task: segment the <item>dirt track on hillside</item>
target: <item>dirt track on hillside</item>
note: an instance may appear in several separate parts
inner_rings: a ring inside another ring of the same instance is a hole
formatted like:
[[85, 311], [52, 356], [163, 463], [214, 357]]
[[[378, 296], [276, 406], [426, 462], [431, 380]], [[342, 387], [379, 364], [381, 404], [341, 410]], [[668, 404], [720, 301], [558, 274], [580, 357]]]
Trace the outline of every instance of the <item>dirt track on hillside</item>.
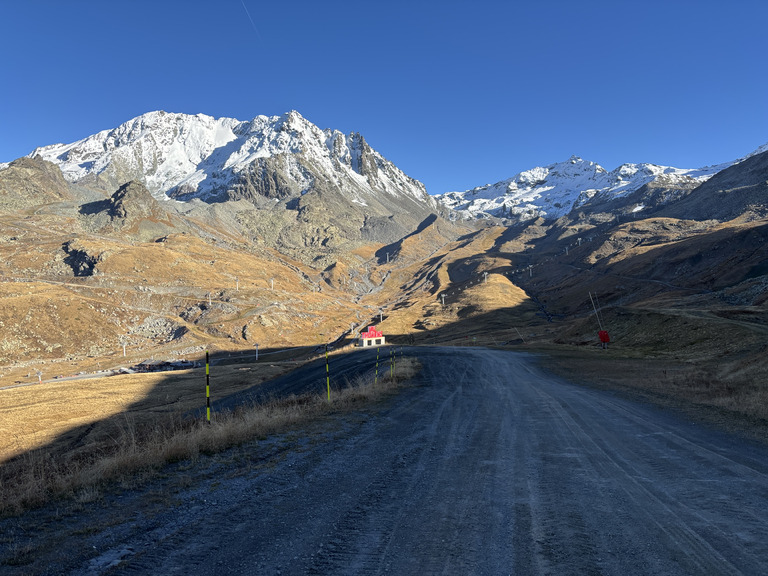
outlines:
[[682, 420], [678, 416], [604, 392], [577, 386], [543, 373], [532, 355], [480, 349], [407, 349], [420, 358], [425, 370], [411, 386], [370, 412], [323, 421], [306, 433], [255, 443], [190, 467], [182, 463], [141, 490], [110, 495], [73, 515], [39, 511], [20, 521], [3, 521], [1, 528], [18, 532], [20, 547], [39, 523], [36, 560], [24, 566], [0, 566], [0, 574], [21, 574], [381, 574], [768, 574], [768, 448]]

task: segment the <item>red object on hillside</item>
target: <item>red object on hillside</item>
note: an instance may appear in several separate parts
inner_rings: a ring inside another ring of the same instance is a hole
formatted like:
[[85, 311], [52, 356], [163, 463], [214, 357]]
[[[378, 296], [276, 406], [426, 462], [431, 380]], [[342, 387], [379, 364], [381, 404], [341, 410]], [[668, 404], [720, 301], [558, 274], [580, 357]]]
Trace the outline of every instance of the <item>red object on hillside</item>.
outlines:
[[383, 338], [383, 333], [376, 330], [375, 326], [368, 327], [368, 332], [364, 333], [361, 333], [361, 338], [367, 339], [378, 338]]
[[606, 344], [610, 342], [610, 338], [608, 332], [604, 330], [601, 330], [598, 332], [598, 336], [601, 342], [601, 343]]

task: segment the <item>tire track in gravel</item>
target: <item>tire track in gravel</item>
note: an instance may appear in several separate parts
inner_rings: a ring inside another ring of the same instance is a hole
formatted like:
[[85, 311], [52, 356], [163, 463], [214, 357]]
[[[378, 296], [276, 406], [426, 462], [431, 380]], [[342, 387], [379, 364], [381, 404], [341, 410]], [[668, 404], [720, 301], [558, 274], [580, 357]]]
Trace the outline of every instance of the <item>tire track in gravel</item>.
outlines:
[[[662, 494], [657, 495], [652, 486], [646, 486], [643, 477], [633, 465], [618, 454], [613, 445], [608, 443], [603, 436], [590, 429], [588, 423], [568, 413], [554, 399], [550, 404], [554, 415], [560, 419], [560, 423], [580, 445], [578, 453], [590, 455], [582, 461], [583, 468], [590, 467], [589, 474], [595, 479], [621, 476], [626, 479], [621, 484], [621, 488], [630, 505], [640, 514], [645, 514], [648, 522], [656, 526], [661, 536], [667, 538], [670, 544], [682, 552], [686, 558], [685, 563], [691, 565], [696, 573], [706, 573], [713, 569], [719, 574], [729, 574], [736, 573], [735, 567], [686, 524], [680, 522], [680, 511], [672, 508]], [[586, 529], [579, 516], [571, 515], [567, 523], [570, 529], [577, 528], [577, 535], [580, 542], [586, 539]], [[584, 573], [595, 573], [597, 567], [593, 566]], [[652, 513], [647, 512], [648, 508], [652, 509]]]
[[[259, 574], [322, 574], [372, 576], [382, 574], [461, 575], [534, 574], [646, 574], [768, 574], [768, 447], [683, 420], [676, 414], [624, 399], [611, 393], [577, 386], [547, 374], [532, 355], [483, 349], [410, 348], [405, 353], [418, 356], [424, 368], [419, 377], [396, 396], [367, 411], [327, 419], [290, 438], [281, 437], [244, 446], [222, 462], [200, 469], [193, 485], [178, 492], [170, 506], [150, 509], [136, 505], [148, 496], [134, 492], [89, 513], [97, 515], [120, 508], [136, 510], [134, 517], [99, 533], [73, 536], [71, 559], [40, 574]], [[314, 383], [319, 368], [310, 366], [269, 391], [296, 392], [306, 376]], [[339, 366], [352, 371], [354, 356]], [[368, 365], [370, 355], [356, 357]]]
[[[766, 476], [763, 463], [761, 471], [716, 453], [705, 444], [694, 442], [648, 416], [648, 409], [640, 410], [631, 404], [606, 398], [589, 398], [589, 405], [570, 395], [563, 398], [561, 389], [557, 396], [541, 392], [549, 409], [577, 445], [575, 453], [583, 470], [587, 469], [593, 485], [599, 485], [602, 479], [612, 479], [617, 498], [630, 513], [623, 512], [624, 531], [635, 532], [640, 540], [648, 538], [642, 534], [652, 532], [667, 547], [657, 555], [657, 563], [667, 555], [667, 561], [679, 565], [683, 573], [709, 573], [728, 574], [751, 573], [751, 563], [765, 564], [765, 546], [757, 555], [734, 544], [733, 531], [722, 528], [722, 516], [747, 522], [754, 533], [758, 533], [766, 515], [749, 506], [731, 505], [731, 500], [740, 498], [731, 494], [724, 506], [711, 506], [712, 500], [722, 502], [734, 477], [744, 477], [755, 491], [754, 500], [766, 500]], [[691, 490], [690, 485], [707, 486], [707, 490]], [[715, 510], [720, 518], [712, 522], [712, 514]], [[640, 525], [640, 530], [631, 528], [633, 523]], [[652, 447], [644, 439], [654, 439]], [[717, 492], [717, 486], [723, 486], [724, 492]]]

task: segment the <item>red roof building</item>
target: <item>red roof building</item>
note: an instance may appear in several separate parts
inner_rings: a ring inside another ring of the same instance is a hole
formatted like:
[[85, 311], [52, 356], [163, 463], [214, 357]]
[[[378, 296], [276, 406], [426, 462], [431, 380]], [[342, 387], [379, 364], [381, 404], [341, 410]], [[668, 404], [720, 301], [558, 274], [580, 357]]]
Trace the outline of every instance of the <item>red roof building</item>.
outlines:
[[376, 330], [376, 326], [371, 326], [367, 328], [367, 332], [360, 333], [359, 346], [364, 347], [385, 345], [385, 338], [382, 332]]

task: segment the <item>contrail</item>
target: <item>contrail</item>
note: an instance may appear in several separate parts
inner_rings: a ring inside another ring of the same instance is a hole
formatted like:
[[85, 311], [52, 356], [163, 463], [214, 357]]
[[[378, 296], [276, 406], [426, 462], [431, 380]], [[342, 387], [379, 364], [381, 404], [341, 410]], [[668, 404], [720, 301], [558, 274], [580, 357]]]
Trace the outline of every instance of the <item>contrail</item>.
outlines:
[[252, 25], [254, 30], [258, 36], [259, 40], [263, 42], [263, 40], [245, 4], [243, 0], [241, 0], [241, 3]]

